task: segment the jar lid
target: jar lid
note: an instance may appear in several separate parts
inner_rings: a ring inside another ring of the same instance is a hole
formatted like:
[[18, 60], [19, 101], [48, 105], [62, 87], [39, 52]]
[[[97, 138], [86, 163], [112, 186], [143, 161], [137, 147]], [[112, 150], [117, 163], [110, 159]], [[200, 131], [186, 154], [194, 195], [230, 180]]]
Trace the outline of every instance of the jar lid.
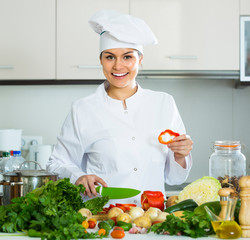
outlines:
[[241, 146], [240, 141], [232, 141], [228, 140], [225, 140], [221, 141], [215, 141], [214, 144], [215, 147], [230, 148], [236, 148]]

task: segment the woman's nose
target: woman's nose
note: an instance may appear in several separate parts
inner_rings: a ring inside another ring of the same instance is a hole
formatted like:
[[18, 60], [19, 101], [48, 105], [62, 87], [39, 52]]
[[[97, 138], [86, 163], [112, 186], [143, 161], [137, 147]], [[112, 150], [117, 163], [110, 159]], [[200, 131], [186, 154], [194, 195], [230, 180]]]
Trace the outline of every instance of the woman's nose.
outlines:
[[113, 68], [117, 70], [121, 69], [123, 65], [123, 61], [119, 59], [116, 59], [114, 63]]

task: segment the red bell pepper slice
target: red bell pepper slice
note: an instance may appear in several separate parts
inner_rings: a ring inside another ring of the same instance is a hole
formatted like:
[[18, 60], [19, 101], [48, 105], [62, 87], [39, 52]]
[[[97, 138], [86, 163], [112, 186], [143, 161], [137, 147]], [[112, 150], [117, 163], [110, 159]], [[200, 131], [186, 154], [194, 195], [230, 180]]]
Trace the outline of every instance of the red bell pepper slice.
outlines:
[[[159, 142], [162, 144], [168, 144], [173, 141], [173, 138], [180, 136], [180, 134], [172, 131], [173, 130], [168, 129], [160, 133], [159, 137], [158, 138]], [[164, 141], [163, 138], [165, 135], [169, 135], [169, 137], [172, 138], [168, 141]]]
[[145, 211], [149, 209], [151, 207], [159, 208], [162, 212], [164, 209], [164, 196], [162, 192], [158, 191], [144, 191], [142, 195], [141, 196], [141, 203], [142, 207]]

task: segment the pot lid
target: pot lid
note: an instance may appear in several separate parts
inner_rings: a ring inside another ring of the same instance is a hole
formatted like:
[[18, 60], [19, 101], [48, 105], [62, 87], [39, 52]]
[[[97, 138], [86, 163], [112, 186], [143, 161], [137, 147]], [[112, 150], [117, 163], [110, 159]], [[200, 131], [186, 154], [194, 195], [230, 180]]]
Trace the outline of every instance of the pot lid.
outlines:
[[[15, 170], [12, 172], [8, 172], [3, 174], [4, 176], [8, 176], [31, 177], [53, 176], [57, 176], [58, 174], [51, 173], [42, 168], [40, 164], [34, 161], [25, 161], [20, 165], [20, 169], [19, 170]], [[27, 162], [33, 162], [39, 165], [40, 169], [41, 170], [33, 169], [21, 169], [22, 165]]]
[[16, 170], [12, 172], [8, 172], [3, 174], [5, 176], [9, 176], [30, 177], [40, 177], [53, 176], [57, 176], [57, 174], [51, 173], [47, 171], [42, 169], [43, 170]]

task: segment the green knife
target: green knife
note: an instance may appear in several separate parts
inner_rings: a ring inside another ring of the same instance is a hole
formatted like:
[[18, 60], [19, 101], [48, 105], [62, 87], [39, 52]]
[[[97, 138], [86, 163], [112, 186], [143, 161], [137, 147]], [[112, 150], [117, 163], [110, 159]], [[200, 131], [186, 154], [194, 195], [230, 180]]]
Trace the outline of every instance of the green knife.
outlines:
[[96, 186], [96, 190], [100, 195], [105, 196], [109, 196], [110, 199], [120, 199], [133, 197], [139, 194], [141, 191], [135, 189], [125, 188], [107, 187], [98, 186], [97, 188]]

